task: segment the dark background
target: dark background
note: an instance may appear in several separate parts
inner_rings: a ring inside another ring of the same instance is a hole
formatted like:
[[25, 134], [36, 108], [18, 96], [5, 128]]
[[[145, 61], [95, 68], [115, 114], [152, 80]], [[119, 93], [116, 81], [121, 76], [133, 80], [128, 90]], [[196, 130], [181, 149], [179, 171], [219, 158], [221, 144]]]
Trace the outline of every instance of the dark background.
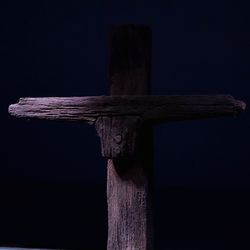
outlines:
[[[49, 1], [45, 0], [27, 1], [10, 0], [0, 2], [1, 34], [0, 114], [1, 140], [0, 183], [0, 245], [25, 246], [78, 249], [105, 249], [107, 233], [107, 217], [105, 192], [106, 164], [100, 155], [99, 140], [93, 127], [85, 125], [40, 121], [24, 121], [11, 118], [7, 113], [8, 105], [17, 102], [19, 97], [58, 96], [81, 96], [109, 94], [107, 71], [108, 51], [108, 34], [111, 26], [130, 23], [150, 26], [153, 33], [152, 78], [152, 94], [229, 94], [250, 104], [250, 7], [247, 1], [177, 1]], [[233, 118], [163, 124], [154, 128], [155, 160], [155, 201], [156, 249], [250, 249], [249, 238], [250, 232], [249, 200], [250, 188], [249, 116], [247, 111], [238, 118]]]

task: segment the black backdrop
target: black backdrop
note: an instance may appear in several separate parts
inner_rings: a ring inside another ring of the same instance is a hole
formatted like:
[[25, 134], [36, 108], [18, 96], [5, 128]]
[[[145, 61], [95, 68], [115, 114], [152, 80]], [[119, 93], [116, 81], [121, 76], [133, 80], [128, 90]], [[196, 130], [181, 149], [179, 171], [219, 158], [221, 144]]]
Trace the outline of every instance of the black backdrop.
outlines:
[[[20, 96], [80, 96], [108, 94], [107, 66], [108, 56], [108, 33], [111, 26], [130, 23], [150, 26], [153, 32], [152, 89], [153, 94], [230, 94], [249, 103], [250, 59], [250, 5], [244, 0], [214, 1], [88, 1], [11, 1], [0, 2], [1, 34], [0, 114], [1, 138], [0, 186], [0, 245], [34, 246], [76, 249], [106, 249], [107, 221], [105, 193], [106, 170], [105, 162], [100, 155], [99, 141], [93, 128], [85, 125], [40, 121], [19, 121], [8, 116], [7, 109], [9, 104], [17, 102]], [[157, 249], [249, 249], [249, 227], [250, 221], [248, 199], [250, 192], [249, 119], [247, 111], [238, 118], [172, 123], [157, 126], [154, 131], [155, 157], [155, 216]]]

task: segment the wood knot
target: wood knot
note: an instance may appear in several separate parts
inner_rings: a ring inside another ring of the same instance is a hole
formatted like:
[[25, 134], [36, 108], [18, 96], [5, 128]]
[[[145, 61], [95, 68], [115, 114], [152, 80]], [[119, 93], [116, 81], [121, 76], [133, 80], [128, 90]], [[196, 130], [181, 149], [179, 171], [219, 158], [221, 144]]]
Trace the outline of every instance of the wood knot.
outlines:
[[115, 143], [120, 144], [122, 141], [122, 136], [121, 135], [118, 135], [114, 136], [114, 139]]

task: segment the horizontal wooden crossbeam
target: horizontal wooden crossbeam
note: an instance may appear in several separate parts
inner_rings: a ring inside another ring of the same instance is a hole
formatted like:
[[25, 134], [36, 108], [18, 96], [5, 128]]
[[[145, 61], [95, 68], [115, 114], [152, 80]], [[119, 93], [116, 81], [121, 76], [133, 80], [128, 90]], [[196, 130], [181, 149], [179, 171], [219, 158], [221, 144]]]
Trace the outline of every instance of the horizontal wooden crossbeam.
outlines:
[[52, 120], [77, 121], [86, 122], [90, 124], [94, 124], [98, 117], [131, 116], [136, 116], [141, 118], [145, 121], [155, 122], [192, 119], [208, 118], [226, 116], [235, 116], [245, 109], [246, 105], [243, 101], [236, 100], [230, 95], [181, 95], [179, 96], [100, 96], [78, 97], [52, 97], [30, 98], [20, 98], [19, 103], [15, 104], [9, 106], [9, 113], [15, 117], [26, 118], [32, 118]]

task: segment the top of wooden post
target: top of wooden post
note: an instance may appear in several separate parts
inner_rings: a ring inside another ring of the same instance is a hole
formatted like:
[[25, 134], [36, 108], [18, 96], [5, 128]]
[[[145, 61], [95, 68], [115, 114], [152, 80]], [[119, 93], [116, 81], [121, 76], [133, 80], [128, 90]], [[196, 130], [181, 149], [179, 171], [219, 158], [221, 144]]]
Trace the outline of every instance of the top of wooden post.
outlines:
[[150, 28], [144, 26], [125, 25], [112, 28], [110, 36], [110, 51], [109, 66], [110, 88], [110, 95], [143, 95], [150, 94], [151, 49], [152, 45], [152, 36]]

